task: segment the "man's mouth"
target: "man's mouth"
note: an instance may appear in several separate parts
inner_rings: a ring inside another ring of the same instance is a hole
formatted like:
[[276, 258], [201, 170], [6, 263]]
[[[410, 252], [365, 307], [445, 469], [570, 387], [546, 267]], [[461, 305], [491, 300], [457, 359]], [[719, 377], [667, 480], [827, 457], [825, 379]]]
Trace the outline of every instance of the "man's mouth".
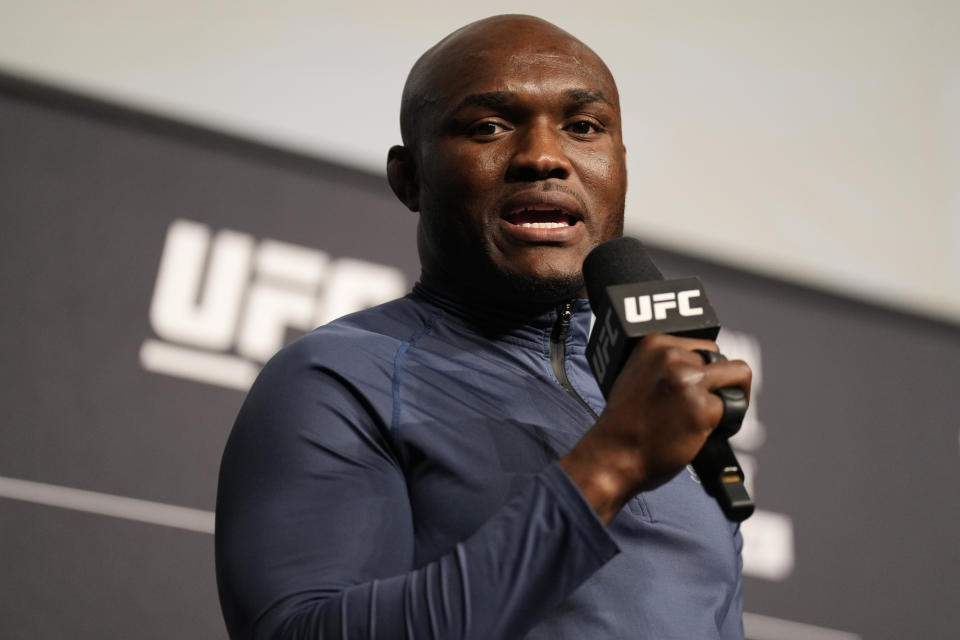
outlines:
[[526, 228], [551, 229], [575, 226], [579, 219], [563, 210], [545, 205], [538, 206], [534, 205], [507, 214], [504, 219], [511, 224]]

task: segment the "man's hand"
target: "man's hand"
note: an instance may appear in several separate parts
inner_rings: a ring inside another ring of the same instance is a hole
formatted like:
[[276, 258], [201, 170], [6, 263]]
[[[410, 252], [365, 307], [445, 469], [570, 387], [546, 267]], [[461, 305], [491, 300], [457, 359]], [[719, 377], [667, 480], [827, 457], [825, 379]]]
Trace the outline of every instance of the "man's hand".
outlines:
[[628, 500], [639, 492], [652, 489], [667, 482], [692, 461], [722, 417], [723, 403], [713, 391], [722, 387], [737, 386], [749, 393], [752, 372], [745, 362], [737, 360], [706, 364], [694, 349], [719, 350], [714, 342], [656, 334], [644, 338], [633, 351], [613, 386], [606, 408], [595, 424], [560, 462], [602, 520], [608, 525]]

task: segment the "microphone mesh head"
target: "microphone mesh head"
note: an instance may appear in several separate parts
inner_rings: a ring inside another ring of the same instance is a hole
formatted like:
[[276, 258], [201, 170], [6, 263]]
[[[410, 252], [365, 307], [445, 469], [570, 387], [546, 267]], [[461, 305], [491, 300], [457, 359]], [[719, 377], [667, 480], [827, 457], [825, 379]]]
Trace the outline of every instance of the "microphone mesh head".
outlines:
[[583, 269], [584, 280], [591, 304], [595, 312], [600, 309], [606, 286], [644, 282], [663, 279], [662, 274], [649, 257], [643, 244], [635, 238], [623, 237], [601, 243], [589, 253], [584, 262]]

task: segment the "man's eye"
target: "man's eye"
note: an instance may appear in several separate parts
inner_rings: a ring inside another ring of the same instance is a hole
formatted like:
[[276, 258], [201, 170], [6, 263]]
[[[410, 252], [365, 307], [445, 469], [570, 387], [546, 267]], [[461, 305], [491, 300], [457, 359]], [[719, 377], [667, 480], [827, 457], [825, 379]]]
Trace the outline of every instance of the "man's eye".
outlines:
[[602, 129], [595, 123], [588, 120], [580, 120], [571, 124], [568, 128], [572, 133], [583, 135], [599, 132]]
[[470, 132], [471, 135], [480, 136], [493, 136], [505, 130], [503, 126], [494, 122], [482, 122], [471, 127]]

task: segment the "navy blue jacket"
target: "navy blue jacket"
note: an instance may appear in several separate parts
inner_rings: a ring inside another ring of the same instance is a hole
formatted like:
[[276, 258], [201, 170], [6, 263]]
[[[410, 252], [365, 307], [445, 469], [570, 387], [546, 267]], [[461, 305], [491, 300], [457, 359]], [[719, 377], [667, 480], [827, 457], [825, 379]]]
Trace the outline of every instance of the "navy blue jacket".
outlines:
[[223, 455], [217, 504], [216, 541], [217, 576], [223, 611], [231, 638], [286, 638], [589, 639], [639, 638], [696, 640], [741, 638], [741, 536], [688, 470], [657, 490], [635, 496], [608, 528], [602, 524], [557, 462], [593, 423], [605, 404], [584, 357], [591, 312], [581, 299], [547, 313], [524, 317], [483, 309], [483, 301], [459, 302], [422, 282], [405, 298], [337, 320], [285, 348], [266, 365], [243, 405]]

